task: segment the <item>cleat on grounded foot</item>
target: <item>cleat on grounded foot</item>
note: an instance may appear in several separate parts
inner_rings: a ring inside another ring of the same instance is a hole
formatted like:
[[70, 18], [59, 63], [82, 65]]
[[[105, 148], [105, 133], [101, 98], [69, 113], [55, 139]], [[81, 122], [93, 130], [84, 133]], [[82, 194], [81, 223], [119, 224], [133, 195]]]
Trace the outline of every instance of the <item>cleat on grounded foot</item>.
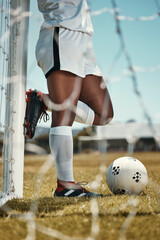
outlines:
[[90, 192], [81, 186], [80, 183], [75, 183], [71, 185], [71, 186], [67, 188], [63, 186], [59, 183], [58, 182], [58, 186], [54, 193], [54, 197], [76, 197], [81, 198], [79, 197], [90, 198], [94, 198], [103, 197], [103, 195], [101, 194]]

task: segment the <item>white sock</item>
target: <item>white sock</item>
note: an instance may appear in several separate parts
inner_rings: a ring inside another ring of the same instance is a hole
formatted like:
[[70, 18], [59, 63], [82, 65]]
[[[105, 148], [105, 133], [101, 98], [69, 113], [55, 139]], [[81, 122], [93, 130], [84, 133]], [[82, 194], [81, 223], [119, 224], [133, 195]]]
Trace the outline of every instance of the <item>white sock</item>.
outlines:
[[76, 111], [75, 121], [85, 124], [89, 125], [93, 125], [95, 114], [93, 110], [86, 104], [84, 102], [78, 101]]
[[50, 148], [54, 158], [57, 176], [58, 179], [64, 181], [74, 181], [73, 174], [73, 145], [72, 132], [72, 128], [69, 126], [57, 126], [59, 127], [54, 127], [50, 129], [49, 140]]

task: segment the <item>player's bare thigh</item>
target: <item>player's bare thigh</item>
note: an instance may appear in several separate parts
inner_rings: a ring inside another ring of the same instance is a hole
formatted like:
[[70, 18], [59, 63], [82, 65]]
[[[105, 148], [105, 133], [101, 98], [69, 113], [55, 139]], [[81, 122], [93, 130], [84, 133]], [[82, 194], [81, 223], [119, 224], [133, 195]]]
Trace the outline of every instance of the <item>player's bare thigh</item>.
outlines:
[[112, 104], [108, 90], [104, 81], [102, 77], [93, 75], [88, 75], [83, 79], [82, 84], [81, 91], [79, 99], [83, 102], [84, 102], [91, 108], [92, 108], [95, 113], [95, 116], [94, 125], [103, 125], [108, 123], [113, 117], [113, 109]]
[[[53, 72], [48, 76], [47, 80], [49, 95], [49, 97], [53, 103], [59, 104], [59, 106], [62, 106], [62, 109], [56, 109], [56, 108], [52, 110], [52, 127], [58, 126], [65, 125], [71, 126], [73, 122], [75, 117], [75, 113], [74, 108], [76, 107], [78, 99], [79, 99], [81, 89], [82, 79], [71, 73], [70, 72], [58, 70]], [[67, 101], [67, 105], [63, 104]]]

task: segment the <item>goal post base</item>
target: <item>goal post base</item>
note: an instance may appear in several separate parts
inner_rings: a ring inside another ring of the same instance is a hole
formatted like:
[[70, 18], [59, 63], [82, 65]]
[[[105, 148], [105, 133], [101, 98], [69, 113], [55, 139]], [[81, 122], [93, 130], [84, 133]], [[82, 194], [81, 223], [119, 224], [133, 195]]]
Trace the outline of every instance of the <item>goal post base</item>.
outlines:
[[9, 201], [13, 199], [22, 199], [23, 198], [22, 194], [21, 196], [19, 196], [13, 193], [10, 193], [8, 194], [0, 192], [0, 208], [4, 205]]

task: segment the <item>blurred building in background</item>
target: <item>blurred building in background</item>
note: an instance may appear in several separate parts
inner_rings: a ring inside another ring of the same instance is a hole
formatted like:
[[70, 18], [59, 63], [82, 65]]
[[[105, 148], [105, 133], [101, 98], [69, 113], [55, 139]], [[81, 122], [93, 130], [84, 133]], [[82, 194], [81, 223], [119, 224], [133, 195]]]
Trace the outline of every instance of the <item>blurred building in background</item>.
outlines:
[[[105, 126], [95, 127], [94, 126], [81, 129], [73, 129], [74, 153], [91, 152], [96, 151], [105, 152], [109, 152], [126, 151], [130, 153], [141, 151], [160, 151], [160, 125], [156, 124], [152, 126], [144, 123], [137, 123], [133, 121], [130, 121], [126, 123], [122, 123], [114, 122], [109, 124]], [[26, 139], [26, 154], [46, 154], [50, 152], [48, 134], [49, 136], [49, 128], [37, 127], [35, 136], [32, 140]]]
[[[105, 126], [96, 126], [98, 127], [93, 126], [82, 129], [73, 129], [74, 153], [80, 153], [85, 152], [87, 153], [95, 151], [104, 152], [117, 152], [126, 151], [130, 153], [144, 151], [160, 151], [160, 124], [156, 124], [152, 126], [144, 123], [137, 123], [133, 121], [125, 123], [121, 123], [115, 122], [109, 124]], [[25, 154], [46, 154], [50, 153], [49, 142], [49, 128], [41, 127], [37, 127], [35, 135], [33, 139], [26, 138], [25, 149]], [[2, 154], [3, 138], [3, 132], [0, 132], [0, 155]]]

